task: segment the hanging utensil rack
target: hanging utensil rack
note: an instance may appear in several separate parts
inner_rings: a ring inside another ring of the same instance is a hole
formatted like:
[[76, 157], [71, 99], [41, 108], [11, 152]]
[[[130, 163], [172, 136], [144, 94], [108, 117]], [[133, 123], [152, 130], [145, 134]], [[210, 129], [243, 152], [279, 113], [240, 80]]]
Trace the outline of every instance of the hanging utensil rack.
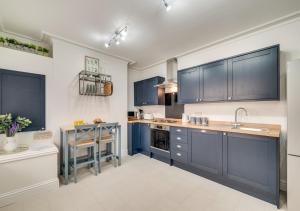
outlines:
[[98, 73], [92, 72], [84, 70], [79, 73], [79, 94], [81, 95], [94, 96], [111, 96], [113, 92], [113, 88], [112, 77], [109, 75]]

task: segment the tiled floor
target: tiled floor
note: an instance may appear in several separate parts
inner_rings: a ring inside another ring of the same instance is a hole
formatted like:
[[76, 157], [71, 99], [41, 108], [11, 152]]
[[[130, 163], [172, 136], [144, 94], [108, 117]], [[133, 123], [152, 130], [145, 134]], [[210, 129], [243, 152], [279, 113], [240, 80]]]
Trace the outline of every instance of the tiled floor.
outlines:
[[[10, 206], [0, 209], [2, 211], [103, 211], [160, 211], [186, 211], [190, 210], [201, 211], [267, 211], [278, 210], [275, 206], [260, 200], [234, 190], [193, 174], [142, 155], [126, 158], [121, 167], [113, 168], [110, 164], [104, 167], [101, 174], [96, 177], [88, 172], [84, 168], [80, 173], [79, 182], [75, 184], [71, 182], [68, 186], [61, 186], [59, 190], [42, 195], [36, 196], [23, 202], [19, 202]], [[286, 210], [284, 195], [281, 210]]]

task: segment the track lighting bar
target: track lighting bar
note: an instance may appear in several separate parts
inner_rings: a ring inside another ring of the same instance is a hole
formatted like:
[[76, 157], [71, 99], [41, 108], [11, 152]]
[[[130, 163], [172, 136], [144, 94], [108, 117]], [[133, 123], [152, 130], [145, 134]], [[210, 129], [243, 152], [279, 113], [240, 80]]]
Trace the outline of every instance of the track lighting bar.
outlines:
[[112, 36], [110, 40], [109, 41], [105, 43], [105, 47], [108, 48], [112, 46], [114, 44], [119, 45], [121, 43], [121, 39], [123, 42], [126, 38], [128, 31], [128, 26], [125, 26], [121, 28], [122, 29], [116, 30], [116, 31]]

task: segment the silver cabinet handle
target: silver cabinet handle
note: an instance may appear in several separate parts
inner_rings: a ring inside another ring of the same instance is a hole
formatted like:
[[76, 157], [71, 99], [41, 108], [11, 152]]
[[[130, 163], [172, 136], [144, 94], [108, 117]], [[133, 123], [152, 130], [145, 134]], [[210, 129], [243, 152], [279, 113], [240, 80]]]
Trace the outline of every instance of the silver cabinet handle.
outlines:
[[202, 98], [200, 98], [200, 101], [202, 101]]
[[176, 153], [177, 156], [181, 156], [181, 153]]
[[231, 100], [233, 98], [230, 96], [229, 95], [228, 100]]
[[181, 145], [177, 145], [177, 148], [182, 148], [182, 146]]
[[200, 101], [198, 100], [200, 99], [196, 98], [196, 102]]
[[202, 133], [206, 133], [208, 131], [204, 130], [199, 131]]
[[177, 140], [181, 140], [181, 137], [177, 137]]
[[225, 131], [223, 134], [223, 135], [227, 135]]
[[180, 132], [181, 132], [181, 129], [178, 129], [175, 131]]

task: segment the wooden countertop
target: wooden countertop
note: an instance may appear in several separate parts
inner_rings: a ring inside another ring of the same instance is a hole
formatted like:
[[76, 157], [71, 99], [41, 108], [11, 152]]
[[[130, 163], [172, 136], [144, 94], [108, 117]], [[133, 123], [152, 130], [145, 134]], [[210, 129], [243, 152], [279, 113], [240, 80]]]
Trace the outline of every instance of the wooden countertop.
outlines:
[[250, 130], [234, 129], [232, 127], [232, 122], [218, 121], [210, 121], [208, 126], [194, 125], [195, 124], [186, 123], [182, 123], [181, 120], [175, 120], [178, 122], [174, 123], [165, 123], [155, 122], [152, 120], [133, 120], [127, 122], [132, 123], [138, 123], [153, 124], [170, 126], [188, 128], [201, 129], [226, 132], [235, 133], [254, 135], [270, 137], [279, 138], [280, 136], [281, 130], [281, 126], [279, 125], [271, 124], [267, 124], [245, 123], [241, 123], [240, 127], [249, 128], [262, 129], [262, 131], [254, 131]]

